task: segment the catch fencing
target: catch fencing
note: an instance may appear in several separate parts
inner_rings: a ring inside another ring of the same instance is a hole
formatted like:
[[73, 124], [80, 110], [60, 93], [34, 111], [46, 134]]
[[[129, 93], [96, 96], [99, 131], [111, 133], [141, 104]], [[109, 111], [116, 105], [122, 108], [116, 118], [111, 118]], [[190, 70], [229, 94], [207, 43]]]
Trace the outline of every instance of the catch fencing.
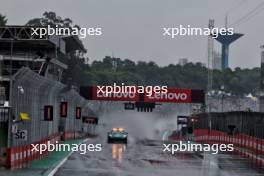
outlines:
[[196, 120], [192, 125], [191, 121], [189, 125], [194, 127], [194, 129], [209, 129], [209, 126], [211, 126], [211, 129], [214, 130], [222, 131], [227, 133], [231, 132], [231, 128], [233, 128], [233, 132], [234, 134], [238, 133], [256, 137], [259, 138], [264, 139], [264, 113], [258, 112], [233, 111], [235, 112], [213, 113], [206, 113], [196, 114], [195, 116]]
[[[12, 116], [12, 121], [9, 128], [12, 132], [8, 142], [9, 142], [9, 147], [7, 150], [7, 166], [11, 168], [19, 168], [29, 161], [41, 158], [49, 154], [45, 151], [43, 154], [32, 152], [31, 144], [45, 144], [49, 141], [54, 144], [57, 141], [83, 137], [90, 131], [85, 130], [89, 124], [85, 124], [82, 122], [82, 118], [76, 118], [76, 108], [80, 106], [82, 115], [94, 115], [88, 106], [88, 102], [83, 98], [72, 88], [59, 82], [50, 79], [39, 75], [27, 68], [23, 67], [12, 77], [13, 81], [11, 98]], [[53, 121], [48, 121], [44, 119], [44, 107], [48, 105], [53, 107]], [[67, 117], [61, 117], [61, 102], [67, 102]], [[28, 117], [28, 120], [24, 119]]]

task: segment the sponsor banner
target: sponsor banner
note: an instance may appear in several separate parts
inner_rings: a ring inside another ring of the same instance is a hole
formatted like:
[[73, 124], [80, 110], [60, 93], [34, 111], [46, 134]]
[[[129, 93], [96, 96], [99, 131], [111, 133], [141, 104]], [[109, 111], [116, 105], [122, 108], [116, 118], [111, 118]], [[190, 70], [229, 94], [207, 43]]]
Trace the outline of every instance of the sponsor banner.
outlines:
[[68, 117], [67, 116], [68, 108], [68, 102], [61, 102], [60, 107], [60, 116], [64, 118]]
[[51, 105], [45, 105], [44, 108], [44, 121], [53, 121], [53, 106]]
[[86, 116], [84, 116], [82, 117], [83, 123], [94, 124], [98, 124], [98, 118], [96, 117]]
[[146, 102], [163, 102], [180, 103], [191, 103], [192, 101], [192, 90], [190, 89], [182, 89], [168, 88], [168, 92], [166, 93], [154, 93], [153, 91], [152, 95], [148, 96], [145, 93], [144, 100]]
[[93, 91], [92, 96], [92, 100], [97, 100], [114, 101], [137, 101], [139, 100], [139, 96], [136, 92], [134, 93], [129, 92], [119, 93], [106, 93], [106, 88], [103, 88], [102, 91], [97, 86], [93, 86], [92, 91]]
[[76, 109], [75, 113], [76, 119], [81, 119], [81, 107], [76, 107]]
[[141, 102], [153, 102], [151, 103], [158, 102], [179, 103], [204, 103], [205, 99], [205, 95], [203, 91], [203, 90], [184, 89], [170, 88], [166, 89], [169, 91], [166, 93], [154, 93], [154, 92], [149, 96], [148, 97], [149, 94], [145, 92], [144, 94], [142, 93], [138, 93], [135, 91], [136, 93], [132, 92], [118, 93], [106, 93], [106, 88], [104, 88], [100, 89], [99, 87], [95, 86], [92, 86], [88, 87], [81, 87], [80, 90], [80, 95], [89, 100], [93, 100], [112, 101], [120, 101]]

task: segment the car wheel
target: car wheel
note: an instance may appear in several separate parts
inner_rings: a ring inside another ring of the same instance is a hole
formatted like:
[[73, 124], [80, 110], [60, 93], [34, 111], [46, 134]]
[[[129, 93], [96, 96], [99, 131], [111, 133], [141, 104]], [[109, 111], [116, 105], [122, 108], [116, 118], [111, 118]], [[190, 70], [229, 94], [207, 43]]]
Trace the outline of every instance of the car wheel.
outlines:
[[127, 143], [127, 138], [122, 141], [125, 143]]

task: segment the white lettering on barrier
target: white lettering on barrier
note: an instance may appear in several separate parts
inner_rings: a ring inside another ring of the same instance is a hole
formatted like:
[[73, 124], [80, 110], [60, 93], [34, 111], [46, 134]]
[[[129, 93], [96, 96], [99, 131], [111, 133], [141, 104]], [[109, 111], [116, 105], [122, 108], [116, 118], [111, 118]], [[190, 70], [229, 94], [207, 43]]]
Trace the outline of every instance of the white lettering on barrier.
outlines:
[[155, 94], [149, 97], [151, 99], [161, 99], [176, 100], [187, 100], [188, 96], [186, 93], [168, 93], [166, 94]]
[[104, 98], [132, 98], [130, 99], [135, 98], [136, 94], [134, 93], [102, 93], [104, 94], [97, 93], [97, 97]]

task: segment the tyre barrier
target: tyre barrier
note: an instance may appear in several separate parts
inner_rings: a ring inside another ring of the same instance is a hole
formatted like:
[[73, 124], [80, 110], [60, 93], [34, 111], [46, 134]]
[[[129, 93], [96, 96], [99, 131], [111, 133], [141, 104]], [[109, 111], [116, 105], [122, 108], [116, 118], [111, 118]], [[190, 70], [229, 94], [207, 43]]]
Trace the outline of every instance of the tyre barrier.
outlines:
[[[40, 152], [35, 150], [33, 150], [33, 147], [30, 143], [29, 145], [25, 145], [21, 146], [13, 147], [8, 148], [7, 150], [6, 167], [10, 169], [14, 169], [26, 167], [31, 161], [44, 158], [44, 157], [48, 156], [48, 152], [47, 150], [41, 153], [40, 155]], [[55, 144], [56, 141], [60, 141], [60, 134], [58, 133], [51, 135], [48, 137], [40, 141], [33, 143], [31, 143], [35, 145], [40, 144], [47, 144], [48, 142], [48, 140], [51, 144]]]
[[210, 131], [208, 130], [202, 129], [200, 130], [194, 130], [194, 141], [199, 143], [218, 144], [233, 144], [234, 146], [234, 153], [249, 159], [255, 163], [259, 166], [264, 167], [264, 140], [262, 139], [242, 134], [228, 135], [227, 133], [219, 131], [214, 130]]

